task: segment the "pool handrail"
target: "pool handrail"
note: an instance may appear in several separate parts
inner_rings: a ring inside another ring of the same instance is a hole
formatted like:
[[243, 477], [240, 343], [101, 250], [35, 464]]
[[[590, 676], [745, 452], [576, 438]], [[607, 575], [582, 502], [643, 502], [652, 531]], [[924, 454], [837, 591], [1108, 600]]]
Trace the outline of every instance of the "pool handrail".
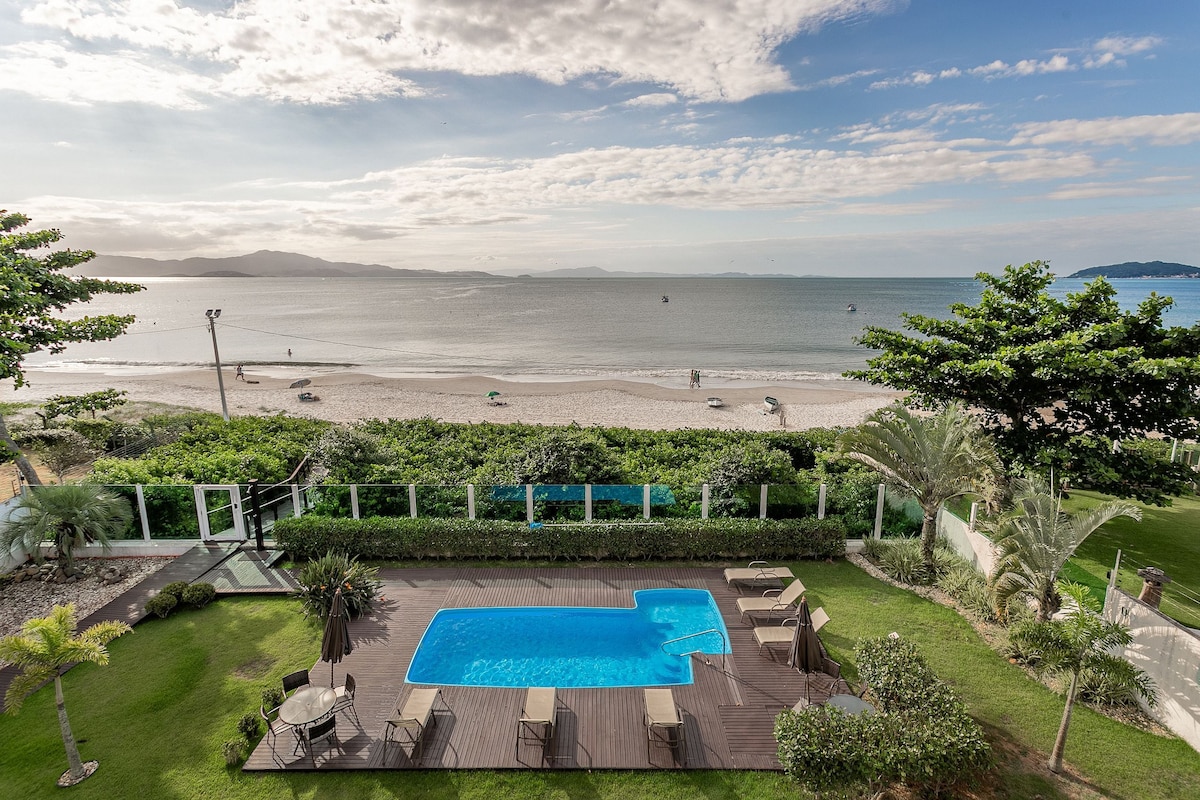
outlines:
[[665, 641], [660, 644], [660, 650], [668, 655], [676, 655], [681, 657], [697, 655], [705, 656], [711, 655], [700, 650], [695, 650], [683, 653], [676, 654], [667, 652], [666, 645], [709, 634], [714, 633], [718, 634], [722, 640], [722, 648], [721, 652], [722, 660], [722, 670], [724, 671], [726, 667], [726, 658], [727, 652], [730, 648], [726, 634], [723, 630], [716, 628], [709, 629], [692, 633]]

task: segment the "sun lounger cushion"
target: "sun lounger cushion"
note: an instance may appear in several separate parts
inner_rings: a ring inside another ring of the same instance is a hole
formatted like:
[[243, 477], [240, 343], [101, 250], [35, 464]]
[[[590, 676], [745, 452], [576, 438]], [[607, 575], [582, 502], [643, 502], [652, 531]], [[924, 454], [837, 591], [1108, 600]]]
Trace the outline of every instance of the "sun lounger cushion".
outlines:
[[672, 689], [644, 689], [646, 722], [649, 727], [678, 727], [683, 724], [673, 697]]
[[780, 584], [786, 579], [791, 579], [795, 576], [788, 567], [772, 567], [763, 562], [752, 562], [751, 566], [742, 568], [728, 568], [724, 570], [724, 576], [729, 586], [739, 585]]
[[523, 715], [520, 721], [529, 724], [553, 724], [555, 720], [556, 706], [556, 688], [528, 688]]
[[805, 590], [804, 584], [800, 580], [795, 580], [781, 591], [777, 590], [771, 590], [762, 597], [744, 597], [737, 600], [737, 608], [743, 617], [748, 614], [765, 613], [769, 617], [775, 614], [788, 614], [799, 601]]
[[388, 720], [388, 725], [398, 730], [404, 730], [413, 740], [417, 739], [428, 726], [433, 712], [433, 708], [440, 689], [435, 687], [432, 688], [414, 688], [398, 715]]

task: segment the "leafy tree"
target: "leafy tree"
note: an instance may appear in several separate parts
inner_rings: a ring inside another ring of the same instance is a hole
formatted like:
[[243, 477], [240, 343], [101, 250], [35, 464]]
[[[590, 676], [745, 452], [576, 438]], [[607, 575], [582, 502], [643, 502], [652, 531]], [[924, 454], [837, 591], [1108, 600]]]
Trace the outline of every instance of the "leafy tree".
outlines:
[[0, 542], [6, 549], [19, 542], [34, 559], [40, 561], [40, 543], [51, 539], [56, 547], [58, 561], [66, 574], [74, 574], [74, 547], [97, 542], [106, 548], [110, 537], [124, 530], [132, 522], [132, 511], [127, 501], [110, 493], [98, 486], [68, 484], [56, 486], [40, 486], [27, 491], [11, 510], [0, 533]]
[[926, 574], [935, 575], [934, 550], [937, 535], [936, 518], [941, 505], [949, 499], [968, 494], [992, 496], [1001, 478], [1001, 467], [991, 440], [959, 405], [950, 405], [933, 416], [922, 416], [898, 405], [875, 412], [863, 425], [845, 433], [840, 440], [841, 451], [849, 458], [867, 465], [881, 474], [886, 482], [916, 500], [922, 508], [922, 554]]
[[71, 665], [83, 661], [105, 666], [109, 661], [108, 642], [131, 630], [127, 623], [105, 620], [76, 635], [77, 620], [74, 604], [55, 607], [49, 616], [29, 620], [23, 625], [21, 634], [0, 638], [0, 660], [15, 664], [22, 672], [11, 683], [5, 695], [5, 709], [10, 713], [17, 714], [25, 698], [53, 677], [58, 720], [70, 768], [59, 780], [59, 786], [74, 785], [94, 772], [97, 762], [82, 762], [70, 725], [64, 701], [61, 676]]
[[995, 436], [1002, 454], [1019, 468], [1053, 467], [1106, 493], [1160, 503], [1190, 481], [1191, 471], [1145, 451], [1123, 452], [1112, 443], [1153, 433], [1169, 437], [1194, 438], [1200, 416], [1200, 323], [1189, 328], [1163, 327], [1162, 316], [1174, 301], [1153, 293], [1130, 313], [1119, 309], [1115, 288], [1101, 277], [1060, 301], [1047, 291], [1054, 279], [1045, 262], [1037, 261], [1018, 267], [1008, 266], [1002, 275], [977, 274], [985, 287], [978, 305], [953, 304], [949, 320], [904, 313], [904, 328], [918, 335], [869, 326], [856, 343], [883, 353], [867, 360], [867, 369], [845, 373], [850, 377], [911, 392], [913, 401], [931, 409], [955, 401], [980, 411], [984, 428]]
[[[1130, 672], [1129, 664], [1121, 656], [1111, 654], [1133, 641], [1129, 630], [1117, 622], [1108, 622], [1099, 616], [1100, 604], [1083, 585], [1062, 581], [1057, 589], [1071, 600], [1070, 609], [1062, 621], [1031, 623], [1022, 627], [1023, 647], [1037, 653], [1037, 663], [1040, 669], [1070, 679], [1060, 726], [1048, 763], [1049, 769], [1056, 773], [1061, 772], [1064, 749], [1081, 674], [1089, 670], [1122, 674]], [[1132, 682], [1134, 689], [1152, 706], [1157, 703], [1157, 696], [1152, 684], [1142, 671], [1134, 669], [1137, 679]]]
[[[12, 378], [16, 389], [25, 383], [25, 358], [43, 350], [53, 353], [62, 352], [69, 343], [108, 340], [120, 335], [134, 320], [132, 315], [85, 316], [79, 319], [65, 319], [57, 315], [73, 304], [88, 301], [96, 294], [137, 292], [144, 288], [140, 285], [63, 274], [64, 270], [78, 266], [94, 258], [95, 252], [64, 250], [35, 255], [38, 251], [48, 248], [63, 237], [58, 230], [20, 232], [30, 220], [24, 215], [0, 210], [0, 378]], [[15, 461], [27, 483], [41, 484], [37, 474], [10, 437], [2, 415], [0, 415], [0, 459]]]
[[[29, 437], [32, 441], [32, 445], [38, 452], [44, 464], [54, 472], [60, 484], [64, 482], [64, 476], [70, 469], [87, 463], [96, 456], [96, 452], [86, 437], [74, 430], [68, 429], [50, 429], [39, 431], [37, 435]], [[18, 441], [25, 442], [25, 436]]]
[[49, 398], [43, 405], [43, 410], [37, 415], [42, 418], [44, 427], [49, 427], [50, 422], [60, 416], [75, 417], [89, 411], [93, 420], [97, 411], [110, 410], [125, 404], [126, 390], [107, 389], [78, 396], [58, 395]]
[[1052, 495], [1042, 482], [1020, 481], [1014, 494], [1013, 509], [988, 525], [1000, 554], [991, 578], [998, 608], [1005, 614], [1013, 601], [1032, 599], [1037, 603], [1036, 619], [1040, 622], [1048, 620], [1061, 606], [1061, 599], [1056, 588], [1061, 569], [1081, 543], [1092, 533], [1114, 517], [1125, 516], [1141, 520], [1141, 510], [1128, 501], [1112, 501], [1073, 515], [1062, 512], [1060, 496]]

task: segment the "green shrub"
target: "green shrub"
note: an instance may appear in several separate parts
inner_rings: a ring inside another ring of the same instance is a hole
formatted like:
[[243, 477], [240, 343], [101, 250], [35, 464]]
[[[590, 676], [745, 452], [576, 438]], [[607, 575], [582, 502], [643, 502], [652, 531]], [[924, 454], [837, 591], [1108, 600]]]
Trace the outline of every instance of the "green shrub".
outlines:
[[270, 710], [276, 708], [281, 705], [284, 699], [284, 693], [281, 686], [272, 685], [264, 688], [261, 694], [261, 701], [263, 709]]
[[965, 707], [935, 674], [910, 642], [900, 639], [881, 638], [859, 641], [855, 651], [860, 675], [867, 681], [882, 713], [854, 716], [814, 706], [801, 712], [785, 711], [777, 718], [775, 730], [780, 759], [789, 775], [813, 791], [865, 789], [877, 793], [893, 784], [906, 784], [917, 797], [938, 796], [957, 784], [970, 783], [991, 765], [991, 752], [980, 726], [967, 713]]
[[979, 581], [967, 585], [957, 597], [964, 609], [977, 618], [986, 622], [998, 622], [999, 619], [996, 608], [995, 594], [992, 587], [981, 577]]
[[382, 584], [377, 578], [378, 568], [367, 566], [345, 555], [327, 552], [324, 556], [303, 566], [297, 577], [300, 587], [295, 594], [301, 599], [305, 613], [323, 619], [328, 616], [336, 591], [341, 588], [344, 607], [351, 618], [357, 617], [370, 610], [372, 600]]
[[367, 559], [446, 559], [651, 560], [727, 560], [843, 557], [845, 550], [845, 527], [841, 518], [780, 520], [709, 519], [667, 519], [652, 525], [629, 523], [599, 523], [532, 528], [524, 523], [458, 519], [400, 518], [334, 519], [308, 515], [280, 520], [273, 529], [277, 543], [298, 559], [315, 558], [334, 549]]
[[241, 764], [245, 756], [246, 741], [242, 739], [235, 739], [224, 742], [222, 750], [226, 765], [230, 767], [235, 767]]
[[1123, 659], [1117, 659], [1103, 663], [1103, 668], [1092, 668], [1082, 670], [1079, 675], [1078, 698], [1085, 702], [1102, 706], [1140, 708], [1139, 698], [1153, 692], [1153, 683], [1147, 674]]
[[160, 618], [167, 618], [178, 604], [178, 601], [175, 595], [164, 592], [160, 592], [145, 603], [144, 609], [149, 614], [153, 614]]
[[215, 599], [216, 595], [215, 587], [210, 583], [203, 582], [190, 585], [181, 593], [181, 601], [186, 604], [196, 608], [202, 608]]
[[244, 714], [238, 721], [237, 729], [245, 738], [248, 742], [253, 741], [257, 738], [260, 728], [261, 716], [256, 712]]
[[862, 554], [866, 557], [877, 563], [881, 560], [883, 553], [886, 552], [891, 540], [887, 539], [876, 539], [872, 537], [867, 537], [863, 539], [863, 545]]
[[930, 576], [924, 564], [920, 540], [916, 539], [892, 539], [880, 556], [879, 565], [883, 572], [896, 581], [913, 585], [923, 585], [929, 582]]
[[183, 594], [190, 584], [185, 581], [177, 581], [166, 584], [160, 591], [160, 595], [170, 595], [174, 597], [177, 602], [182, 600]]

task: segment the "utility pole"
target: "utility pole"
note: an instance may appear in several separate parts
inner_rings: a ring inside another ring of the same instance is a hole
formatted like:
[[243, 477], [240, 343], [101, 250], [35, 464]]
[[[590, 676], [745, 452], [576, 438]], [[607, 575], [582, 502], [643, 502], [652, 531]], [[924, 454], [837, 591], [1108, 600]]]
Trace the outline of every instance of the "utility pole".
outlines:
[[217, 375], [221, 401], [223, 420], [229, 422], [229, 414], [227, 405], [220, 359], [219, 355], [215, 330], [215, 320], [221, 316], [221, 309], [207, 309], [206, 313], [212, 338]]

